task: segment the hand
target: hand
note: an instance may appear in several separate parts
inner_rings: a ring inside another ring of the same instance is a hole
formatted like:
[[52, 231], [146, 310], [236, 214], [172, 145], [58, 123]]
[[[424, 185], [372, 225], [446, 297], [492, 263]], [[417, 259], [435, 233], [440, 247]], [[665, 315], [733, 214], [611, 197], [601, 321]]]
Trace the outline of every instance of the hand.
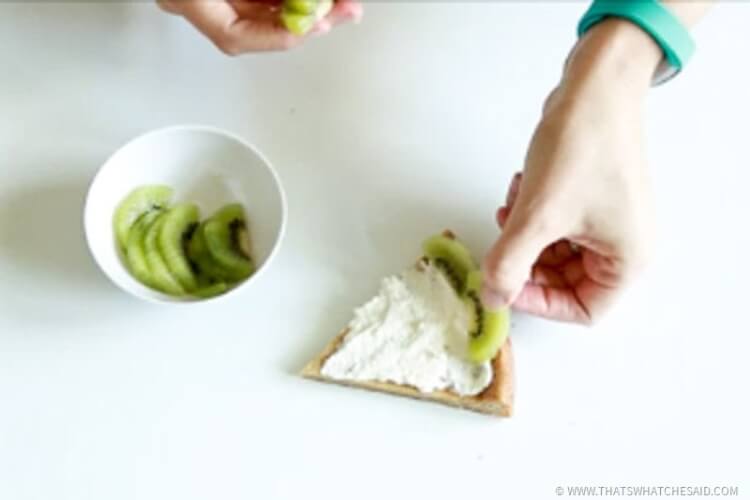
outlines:
[[643, 99], [661, 54], [652, 42], [631, 25], [608, 21], [593, 30], [571, 56], [561, 83], [548, 100], [528, 151], [523, 175], [516, 175], [505, 203], [496, 216], [504, 230], [484, 261], [486, 279], [481, 298], [490, 308], [512, 303], [515, 309], [552, 319], [588, 323], [598, 319], [612, 303], [629, 280], [645, 264], [651, 243], [651, 207], [641, 137]]
[[249, 52], [253, 52], [291, 49], [302, 43], [311, 35], [318, 35], [326, 33], [334, 26], [348, 22], [358, 22], [362, 15], [362, 6], [354, 0], [337, 0], [331, 11], [325, 18], [321, 19], [307, 36], [296, 36], [288, 32], [280, 23], [281, 0], [156, 0], [160, 7], [167, 12], [183, 16], [214, 43], [225, 54], [234, 56]]

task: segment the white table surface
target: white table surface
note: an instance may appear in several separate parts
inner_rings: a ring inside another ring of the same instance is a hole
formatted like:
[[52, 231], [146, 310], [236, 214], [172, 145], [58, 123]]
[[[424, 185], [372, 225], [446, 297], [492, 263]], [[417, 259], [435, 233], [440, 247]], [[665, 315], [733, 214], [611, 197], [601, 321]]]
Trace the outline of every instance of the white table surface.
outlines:
[[[325, 498], [330, 499], [436, 498], [554, 498], [557, 485], [735, 485], [750, 499], [748, 284], [750, 280], [750, 162], [747, 155], [750, 75], [745, 48], [750, 45], [750, 4], [740, 2], [719, 6], [697, 31], [700, 50], [686, 73], [649, 97], [648, 136], [660, 228], [658, 252], [649, 270], [606, 320], [591, 330], [516, 315], [513, 335], [517, 368], [516, 416], [504, 421], [430, 404], [310, 382], [294, 375], [348, 320], [351, 310], [375, 291], [381, 278], [412, 263], [423, 237], [444, 227], [453, 227], [479, 256], [496, 237], [493, 213], [513, 172], [520, 166], [544, 96], [555, 82], [585, 3], [385, 3], [368, 5], [365, 21], [289, 53], [232, 59], [221, 55], [182, 20], [161, 14], [152, 4], [4, 3], [0, 4], [0, 498], [4, 500]], [[85, 247], [81, 227], [82, 202], [89, 181], [109, 153], [134, 136], [149, 129], [188, 121], [231, 129], [258, 145], [276, 165], [288, 193], [290, 215], [288, 235], [273, 268], [252, 289], [214, 305], [175, 308], [145, 304], [116, 289], [96, 268]]]

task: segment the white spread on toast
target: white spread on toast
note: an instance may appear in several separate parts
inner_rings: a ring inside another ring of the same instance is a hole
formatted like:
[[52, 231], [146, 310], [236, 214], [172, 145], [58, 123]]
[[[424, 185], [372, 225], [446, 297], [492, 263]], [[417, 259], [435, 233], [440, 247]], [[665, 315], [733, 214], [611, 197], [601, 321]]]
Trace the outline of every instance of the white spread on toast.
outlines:
[[387, 277], [383, 280], [378, 295], [356, 310], [342, 344], [325, 362], [321, 371], [323, 375], [337, 380], [389, 382], [413, 387], [425, 393], [441, 390], [448, 390], [462, 396], [478, 394], [490, 384], [493, 376], [490, 361], [478, 365], [466, 360], [465, 352], [468, 341], [468, 310], [443, 273], [435, 266], [429, 264], [407, 270], [400, 275]]

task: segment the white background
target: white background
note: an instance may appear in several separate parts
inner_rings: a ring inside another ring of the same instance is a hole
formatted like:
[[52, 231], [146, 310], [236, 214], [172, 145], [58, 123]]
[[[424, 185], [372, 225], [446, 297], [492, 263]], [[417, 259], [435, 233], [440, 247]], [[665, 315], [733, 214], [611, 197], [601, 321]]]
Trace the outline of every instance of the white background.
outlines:
[[[750, 279], [750, 162], [746, 154], [750, 128], [749, 3], [720, 5], [696, 32], [700, 50], [685, 74], [650, 95], [647, 129], [659, 220], [659, 250], [648, 272], [601, 325], [589, 330], [516, 315], [513, 334], [517, 366], [516, 416], [500, 421], [439, 406], [305, 381], [294, 375], [348, 320], [351, 309], [376, 291], [380, 278], [412, 263], [423, 237], [444, 227], [453, 227], [479, 256], [498, 234], [492, 217], [513, 172], [519, 168], [544, 98], [558, 77], [584, 3], [388, 3], [368, 5], [365, 20], [290, 53], [232, 59], [221, 55], [182, 20], [162, 14], [151, 4], [0, 3], [0, 500], [227, 499], [554, 498], [557, 485], [738, 485], [741, 497], [750, 498], [748, 283]], [[139, 302], [113, 287], [92, 263], [81, 235], [81, 209], [88, 182], [109, 153], [134, 136], [152, 128], [187, 122], [225, 127], [258, 145], [277, 166], [291, 204], [288, 236], [273, 268], [247, 291], [218, 304], [175, 308]]]

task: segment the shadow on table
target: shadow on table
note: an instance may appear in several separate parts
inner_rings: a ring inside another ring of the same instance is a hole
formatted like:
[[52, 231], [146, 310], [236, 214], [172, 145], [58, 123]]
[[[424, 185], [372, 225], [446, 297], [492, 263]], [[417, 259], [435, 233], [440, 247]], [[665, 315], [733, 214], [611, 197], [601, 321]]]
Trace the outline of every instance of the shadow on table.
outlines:
[[4, 274], [2, 286], [14, 305], [5, 304], [11, 313], [22, 315], [28, 320], [43, 319], [44, 313], [73, 307], [69, 313], [87, 315], [93, 301], [116, 291], [110, 286], [91, 258], [85, 242], [82, 219], [83, 207], [89, 180], [81, 178], [68, 181], [41, 183], [31, 187], [25, 187], [0, 198], [0, 256], [6, 265], [10, 265], [14, 272]]
[[[367, 301], [377, 292], [380, 282], [385, 276], [395, 274], [416, 262], [421, 253], [421, 241], [431, 234], [450, 228], [471, 248], [476, 257], [480, 256], [482, 247], [488, 244], [498, 233], [491, 214], [475, 214], [468, 211], [460, 202], [419, 200], [411, 192], [395, 193], [379, 193], [372, 201], [378, 205], [377, 209], [363, 210], [364, 219], [359, 227], [341, 228], [353, 252], [352, 258], [324, 264], [331, 267], [341, 278], [341, 286], [338, 292], [325, 300], [316, 324], [311, 326], [309, 335], [300, 336], [299, 347], [285, 363], [284, 369], [289, 373], [297, 374], [306, 363], [318, 355], [334, 337], [351, 319], [353, 310]], [[309, 255], [312, 260], [325, 261], [325, 256]], [[330, 244], [346, 244], [334, 241]]]

